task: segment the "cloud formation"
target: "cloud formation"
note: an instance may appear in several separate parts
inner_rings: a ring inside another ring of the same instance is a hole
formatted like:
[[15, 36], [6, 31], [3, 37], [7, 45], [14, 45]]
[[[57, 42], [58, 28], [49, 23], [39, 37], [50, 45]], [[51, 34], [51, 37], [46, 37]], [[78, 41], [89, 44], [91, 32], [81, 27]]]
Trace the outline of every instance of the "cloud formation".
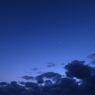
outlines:
[[90, 55], [86, 57], [88, 58], [92, 59], [91, 60], [89, 64], [90, 65], [95, 65], [95, 53], [92, 53], [94, 54], [90, 54]]
[[47, 67], [54, 67], [56, 64], [53, 62], [48, 62], [47, 65]]
[[87, 66], [89, 65], [84, 65], [84, 62], [86, 61], [81, 61], [75, 60], [73, 61], [67, 65], [66, 64], [65, 69], [68, 71], [66, 73], [67, 77], [75, 77], [80, 79], [84, 78], [92, 76], [91, 75], [92, 71], [91, 67]]
[[37, 71], [41, 68], [31, 68], [32, 71]]
[[28, 75], [21, 77], [26, 80], [34, 80], [34, 77], [30, 76], [26, 76]]
[[[0, 95], [95, 95], [95, 67], [92, 67], [88, 65], [83, 64], [85, 63], [85, 61], [81, 61], [75, 60], [73, 61], [72, 62], [67, 64], [64, 68], [66, 69], [66, 77], [63, 78], [62, 75], [59, 74], [54, 72], [47, 72], [39, 75], [35, 77], [33, 77], [33, 79], [36, 81], [34, 82], [19, 82], [13, 81], [9, 83], [4, 82], [0, 82]], [[32, 78], [32, 76], [23, 76], [23, 78], [27, 80], [28, 79], [32, 79]]]
[[95, 53], [91, 54], [86, 58], [95, 58]]

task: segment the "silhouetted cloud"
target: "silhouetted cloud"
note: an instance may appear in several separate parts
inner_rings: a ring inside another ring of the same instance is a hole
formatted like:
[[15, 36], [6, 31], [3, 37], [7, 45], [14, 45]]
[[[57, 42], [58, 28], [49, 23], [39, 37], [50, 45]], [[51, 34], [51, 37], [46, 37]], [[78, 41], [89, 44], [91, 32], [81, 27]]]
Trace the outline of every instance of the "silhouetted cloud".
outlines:
[[19, 82], [21, 81], [18, 82], [23, 85], [26, 83], [23, 81]]
[[[85, 61], [81, 61], [75, 60], [70, 63], [69, 63], [64, 67], [67, 71], [66, 72], [66, 77], [63, 78], [61, 74], [52, 72], [47, 72], [39, 75], [35, 77], [29, 76], [23, 76], [23, 78], [27, 80], [28, 79], [33, 79], [36, 81], [32, 82], [25, 82], [23, 81], [19, 82], [13, 81], [9, 83], [5, 82], [0, 82], [0, 95], [95, 95], [95, 67], [91, 67], [91, 66], [83, 64], [85, 63]], [[80, 79], [78, 80], [79, 79], [74, 79], [76, 78], [75, 77]]]
[[52, 81], [50, 80], [45, 80], [44, 84], [45, 82], [45, 85], [51, 85], [52, 83]]
[[52, 79], [54, 81], [61, 78], [61, 75], [57, 73], [51, 72], [47, 72], [42, 74], [36, 77], [40, 77], [43, 78]]
[[4, 86], [7, 85], [7, 82], [0, 82], [0, 86]]
[[23, 76], [22, 78], [26, 80], [34, 80], [34, 77], [30, 76]]
[[36, 78], [38, 84], [39, 82], [39, 84], [44, 82], [43, 77], [42, 76], [37, 76]]
[[75, 77], [80, 79], [88, 77], [90, 77], [92, 72], [91, 71], [91, 67], [90, 67], [86, 65], [84, 65], [84, 62], [86, 61], [81, 61], [75, 60], [73, 61], [67, 65], [65, 67], [66, 71], [67, 69], [66, 75], [69, 77]]

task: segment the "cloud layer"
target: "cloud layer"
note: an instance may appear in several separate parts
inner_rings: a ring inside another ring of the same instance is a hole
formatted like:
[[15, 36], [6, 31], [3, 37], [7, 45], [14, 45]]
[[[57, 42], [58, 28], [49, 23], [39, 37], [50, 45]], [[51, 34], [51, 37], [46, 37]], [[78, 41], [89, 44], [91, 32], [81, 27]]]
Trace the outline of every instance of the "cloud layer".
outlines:
[[84, 64], [85, 62], [86, 61], [81, 61], [75, 60], [65, 66], [64, 68], [66, 69], [66, 77], [64, 77], [61, 75], [57, 73], [53, 72], [47, 72], [39, 75], [35, 77], [31, 76], [23, 76], [22, 78], [26, 79], [24, 80], [30, 80], [26, 82], [22, 81], [20, 82], [13, 81], [9, 83], [4, 82], [0, 82], [0, 95], [95, 95], [95, 67], [92, 67]]

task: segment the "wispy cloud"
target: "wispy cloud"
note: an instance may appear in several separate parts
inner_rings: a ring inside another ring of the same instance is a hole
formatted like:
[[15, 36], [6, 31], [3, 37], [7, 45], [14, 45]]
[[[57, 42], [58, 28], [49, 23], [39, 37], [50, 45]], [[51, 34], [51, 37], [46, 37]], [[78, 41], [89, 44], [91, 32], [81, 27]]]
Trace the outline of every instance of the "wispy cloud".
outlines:
[[48, 62], [47, 65], [47, 67], [54, 67], [56, 64], [53, 62]]

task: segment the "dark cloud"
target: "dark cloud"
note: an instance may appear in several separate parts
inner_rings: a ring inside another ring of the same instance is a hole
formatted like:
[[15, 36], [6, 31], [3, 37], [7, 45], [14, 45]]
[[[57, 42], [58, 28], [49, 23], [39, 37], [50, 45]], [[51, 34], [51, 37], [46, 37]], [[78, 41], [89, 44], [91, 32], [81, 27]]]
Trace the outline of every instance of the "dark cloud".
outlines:
[[[91, 67], [87, 65], [84, 64], [84, 61], [80, 61], [76, 60], [74, 61], [73, 61], [65, 66], [66, 71], [67, 69], [66, 74], [67, 76], [63, 78], [62, 75], [61, 75], [57, 73], [51, 72], [47, 72], [42, 74], [35, 77], [29, 76], [23, 76], [23, 78], [27, 80], [28, 79], [32, 79], [32, 78], [36, 81], [32, 82], [25, 82], [23, 81], [19, 82], [13, 81], [9, 83], [5, 82], [0, 82], [0, 95], [95, 95], [95, 67]], [[78, 78], [80, 79], [77, 79]]]
[[44, 82], [43, 77], [42, 76], [37, 76], [36, 78], [38, 84], [39, 82], [39, 84]]
[[23, 81], [20, 82], [19, 80], [19, 84], [25, 85], [25, 82]]
[[52, 81], [56, 81], [60, 79], [62, 75], [61, 75], [57, 73], [51, 72], [47, 72], [42, 74], [36, 77], [39, 77], [48, 79], [52, 79]]
[[7, 82], [0, 82], [0, 86], [4, 86], [7, 85]]
[[45, 85], [51, 85], [52, 83], [52, 81], [50, 80], [45, 80], [44, 84], [45, 82]]
[[47, 67], [54, 67], [56, 64], [53, 62], [48, 62], [47, 65]]
[[30, 76], [26, 76], [28, 75], [21, 77], [26, 80], [34, 80], [34, 77]]
[[91, 66], [90, 68], [88, 65], [84, 65], [84, 62], [86, 61], [81, 61], [75, 60], [73, 61], [67, 65], [66, 64], [65, 68], [67, 71], [66, 70], [66, 75], [69, 77], [75, 77], [80, 79], [90, 77], [92, 72]]
[[30, 82], [26, 82], [25, 85], [25, 87], [29, 88], [36, 89], [38, 88], [38, 84], [36, 83]]
[[42, 75], [42, 76], [48, 78], [52, 78], [56, 76], [60, 75], [60, 74], [52, 72], [48, 72], [43, 74]]

